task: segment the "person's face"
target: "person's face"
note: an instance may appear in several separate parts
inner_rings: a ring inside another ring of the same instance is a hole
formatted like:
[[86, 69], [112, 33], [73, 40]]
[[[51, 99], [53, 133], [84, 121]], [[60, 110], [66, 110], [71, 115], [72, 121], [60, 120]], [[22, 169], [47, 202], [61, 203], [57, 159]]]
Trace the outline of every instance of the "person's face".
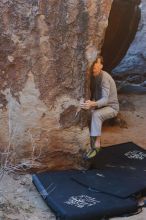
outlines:
[[101, 64], [101, 60], [99, 57], [93, 67], [93, 76], [96, 76], [100, 74], [103, 67], [102, 62]]

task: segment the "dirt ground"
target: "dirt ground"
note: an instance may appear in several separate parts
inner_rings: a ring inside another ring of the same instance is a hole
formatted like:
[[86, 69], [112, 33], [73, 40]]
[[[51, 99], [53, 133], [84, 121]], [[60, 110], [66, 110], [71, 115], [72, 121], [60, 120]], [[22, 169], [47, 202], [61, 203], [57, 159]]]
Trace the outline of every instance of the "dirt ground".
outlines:
[[[31, 179], [31, 175], [27, 174], [28, 175], [20, 175], [16, 174], [14, 175], [4, 175], [0, 182], [0, 220], [54, 220], [56, 219], [54, 215], [46, 205], [32, 183]], [[143, 95], [139, 96], [128, 96], [120, 97], [123, 103], [121, 108], [121, 112], [123, 116], [127, 123], [127, 128], [121, 128], [118, 126], [109, 127], [104, 127], [103, 131], [102, 142], [102, 146], [106, 147], [115, 144], [130, 141], [132, 141], [146, 149], [146, 96]], [[140, 214], [133, 216], [129, 217], [117, 218], [113, 218], [113, 220], [146, 220], [146, 207]]]
[[146, 95], [121, 95], [120, 98], [121, 107], [120, 108], [120, 113], [122, 114], [122, 118], [126, 121], [127, 125], [127, 128], [122, 128], [119, 126], [105, 126], [103, 129], [102, 142], [102, 146], [109, 146], [115, 144], [131, 141], [137, 144], [143, 148], [146, 149]]

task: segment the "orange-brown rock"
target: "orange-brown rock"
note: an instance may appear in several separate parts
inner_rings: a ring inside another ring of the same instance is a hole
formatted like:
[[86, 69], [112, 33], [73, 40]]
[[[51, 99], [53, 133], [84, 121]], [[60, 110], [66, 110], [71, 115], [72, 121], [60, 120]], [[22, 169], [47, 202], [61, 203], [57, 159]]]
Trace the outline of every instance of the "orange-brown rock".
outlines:
[[80, 98], [88, 98], [88, 84], [86, 83], [88, 70], [90, 65], [98, 53], [100, 53], [105, 31], [108, 24], [108, 18], [112, 2], [112, 0], [99, 0], [91, 1], [65, 0], [61, 1], [55, 0], [29, 0], [13, 1], [1, 0], [0, 5], [1, 24], [0, 25], [0, 47], [1, 51], [0, 58], [0, 137], [2, 148], [6, 152], [0, 156], [7, 155], [8, 162], [6, 166], [12, 161], [15, 165], [15, 169], [29, 169], [42, 170], [78, 168], [83, 167], [82, 152], [89, 147], [89, 133], [83, 113], [78, 114]]

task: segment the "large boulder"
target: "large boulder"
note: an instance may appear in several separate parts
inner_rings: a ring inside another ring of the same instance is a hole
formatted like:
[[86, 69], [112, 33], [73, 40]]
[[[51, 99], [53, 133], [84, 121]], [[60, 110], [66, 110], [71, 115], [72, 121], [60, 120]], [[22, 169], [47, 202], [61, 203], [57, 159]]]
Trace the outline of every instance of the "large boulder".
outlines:
[[0, 126], [1, 160], [3, 166], [11, 170], [15, 170], [29, 169], [34, 170], [81, 168], [83, 165], [81, 157], [83, 151], [89, 147], [89, 133], [84, 114], [79, 108], [79, 103], [81, 99], [88, 98], [88, 74], [90, 65], [96, 56], [100, 52], [106, 28], [108, 24], [108, 18], [112, 2], [112, 0], [91, 0], [87, 1], [69, 0], [57, 1], [59, 0], [29, 0], [13, 1], [1, 0], [0, 5], [1, 24], [0, 25], [0, 46], [1, 50], [0, 59], [0, 117], [1, 121]]

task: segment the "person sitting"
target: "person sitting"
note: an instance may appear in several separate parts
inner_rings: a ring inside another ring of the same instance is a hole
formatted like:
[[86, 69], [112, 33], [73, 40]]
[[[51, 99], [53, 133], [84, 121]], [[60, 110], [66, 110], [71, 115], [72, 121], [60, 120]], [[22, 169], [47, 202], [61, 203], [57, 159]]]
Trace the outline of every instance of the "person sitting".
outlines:
[[98, 56], [91, 66], [90, 85], [91, 96], [90, 100], [84, 101], [86, 102], [81, 103], [81, 108], [87, 110], [91, 109], [91, 122], [90, 129], [91, 149], [87, 153], [85, 158], [89, 159], [97, 155], [95, 154], [100, 150], [101, 146], [101, 135], [102, 125], [105, 120], [112, 118], [116, 116], [117, 116], [119, 109], [119, 104], [117, 94], [117, 90], [116, 85], [114, 80], [111, 76], [110, 74], [103, 70], [103, 60], [102, 56]]

